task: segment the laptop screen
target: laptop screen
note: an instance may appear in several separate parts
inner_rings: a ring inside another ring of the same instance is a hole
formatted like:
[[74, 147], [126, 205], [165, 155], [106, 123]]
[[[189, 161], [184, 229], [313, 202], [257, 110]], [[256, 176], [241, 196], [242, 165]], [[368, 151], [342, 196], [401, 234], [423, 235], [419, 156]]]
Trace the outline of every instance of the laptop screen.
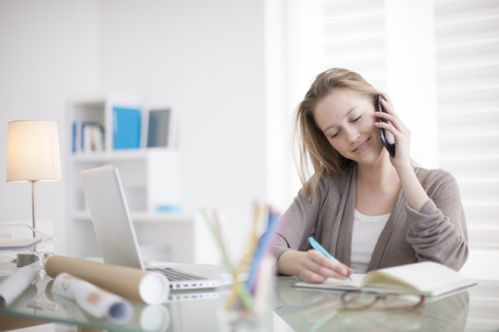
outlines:
[[120, 178], [118, 170], [114, 165], [107, 165], [101, 167], [80, 171], [81, 179], [84, 193], [92, 220], [94, 228], [101, 251], [105, 263], [144, 269], [135, 232]]

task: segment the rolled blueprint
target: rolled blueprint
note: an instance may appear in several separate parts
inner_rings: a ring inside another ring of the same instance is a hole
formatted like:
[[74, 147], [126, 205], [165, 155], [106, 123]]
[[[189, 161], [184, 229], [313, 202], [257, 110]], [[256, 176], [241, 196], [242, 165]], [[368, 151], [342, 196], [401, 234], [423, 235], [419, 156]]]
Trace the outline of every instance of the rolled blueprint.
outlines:
[[52, 286], [52, 293], [75, 300], [82, 309], [89, 314], [97, 318], [105, 318], [116, 324], [123, 324], [129, 321], [133, 314], [133, 309], [130, 303], [123, 298], [99, 288], [88, 282], [77, 278], [65, 273], [60, 273], [55, 279]]
[[84, 311], [79, 306], [76, 302], [65, 297], [56, 294], [52, 291], [53, 285], [55, 279], [53, 279], [45, 286], [45, 296], [50, 300], [57, 304], [58, 307], [63, 309], [66, 313], [70, 315], [71, 318], [78, 321], [85, 322], [89, 321], [88, 315], [86, 315]]
[[75, 258], [55, 255], [49, 258], [45, 265], [45, 269], [48, 275], [54, 278], [61, 273], [67, 273], [91, 283], [110, 292], [114, 293], [127, 298], [131, 298], [140, 300], [148, 304], [156, 304], [168, 301], [169, 287], [169, 282], [165, 276], [157, 272], [143, 271], [139, 269], [93, 262]]
[[34, 265], [30, 265], [20, 268], [0, 283], [0, 307], [7, 306], [9, 305], [30, 286], [35, 279], [37, 274], [38, 269]]

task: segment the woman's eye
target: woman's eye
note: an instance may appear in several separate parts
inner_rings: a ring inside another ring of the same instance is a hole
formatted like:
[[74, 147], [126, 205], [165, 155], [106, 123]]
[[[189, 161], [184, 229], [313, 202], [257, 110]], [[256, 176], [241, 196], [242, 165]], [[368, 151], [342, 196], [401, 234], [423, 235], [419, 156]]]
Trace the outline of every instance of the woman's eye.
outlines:
[[354, 122], [355, 122], [359, 120], [362, 116], [359, 116], [355, 118], [351, 121]]
[[334, 134], [330, 135], [330, 138], [334, 138], [338, 136], [339, 134], [339, 132], [335, 132], [337, 133], [332, 133]]

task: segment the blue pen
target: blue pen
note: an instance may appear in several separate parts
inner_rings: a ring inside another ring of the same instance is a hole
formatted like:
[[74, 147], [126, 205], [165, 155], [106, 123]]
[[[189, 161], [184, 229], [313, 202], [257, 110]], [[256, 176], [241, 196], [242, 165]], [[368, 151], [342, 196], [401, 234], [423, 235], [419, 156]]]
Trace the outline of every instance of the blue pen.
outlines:
[[[332, 260], [337, 261], [337, 259], [335, 258], [327, 251], [312, 237], [308, 237], [308, 241], [309, 243], [314, 249], [318, 251], [326, 257]], [[348, 275], [347, 277], [351, 280], [351, 277]]]

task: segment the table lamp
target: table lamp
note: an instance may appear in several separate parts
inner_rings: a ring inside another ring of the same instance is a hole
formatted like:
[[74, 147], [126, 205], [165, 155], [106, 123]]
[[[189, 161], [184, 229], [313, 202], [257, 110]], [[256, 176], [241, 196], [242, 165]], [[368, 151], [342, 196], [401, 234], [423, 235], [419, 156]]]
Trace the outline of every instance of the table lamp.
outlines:
[[60, 155], [57, 126], [56, 122], [52, 121], [30, 120], [24, 121], [13, 121], [8, 123], [7, 156], [7, 176], [6, 180], [9, 182], [31, 182], [32, 200], [32, 217], [33, 237], [35, 237], [36, 224], [35, 211], [35, 183], [39, 181], [57, 181], [61, 179], [61, 172]]

